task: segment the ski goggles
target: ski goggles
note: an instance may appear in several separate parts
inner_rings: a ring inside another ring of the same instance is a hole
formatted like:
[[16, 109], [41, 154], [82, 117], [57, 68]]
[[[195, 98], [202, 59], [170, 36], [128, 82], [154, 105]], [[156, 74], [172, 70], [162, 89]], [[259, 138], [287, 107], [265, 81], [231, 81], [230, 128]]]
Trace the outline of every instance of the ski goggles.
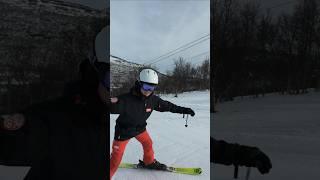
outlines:
[[149, 84], [145, 83], [143, 83], [142, 82], [141, 87], [144, 91], [154, 91], [156, 89], [156, 85]]

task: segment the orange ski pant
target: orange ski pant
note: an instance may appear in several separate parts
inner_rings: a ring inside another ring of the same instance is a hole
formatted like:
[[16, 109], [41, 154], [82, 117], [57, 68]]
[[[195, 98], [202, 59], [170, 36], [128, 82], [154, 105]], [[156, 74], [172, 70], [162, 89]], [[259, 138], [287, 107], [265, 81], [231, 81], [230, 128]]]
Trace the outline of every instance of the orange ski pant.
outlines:
[[[121, 162], [126, 146], [128, 143], [130, 139], [123, 141], [119, 141], [115, 140], [113, 141], [112, 150], [110, 161], [110, 180], [115, 173], [119, 166]], [[152, 145], [152, 140], [146, 130], [135, 137], [142, 145], [144, 153], [143, 158], [144, 163], [146, 164], [150, 164], [154, 162], [154, 153]]]

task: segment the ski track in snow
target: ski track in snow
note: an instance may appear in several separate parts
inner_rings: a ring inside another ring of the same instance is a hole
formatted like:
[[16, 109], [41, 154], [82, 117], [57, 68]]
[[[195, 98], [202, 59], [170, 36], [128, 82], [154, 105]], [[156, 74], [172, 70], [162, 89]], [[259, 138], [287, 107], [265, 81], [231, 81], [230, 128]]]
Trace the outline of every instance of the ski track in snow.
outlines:
[[[229, 142], [235, 142], [246, 145], [253, 146], [257, 146], [267, 154], [271, 158], [273, 165], [270, 173], [266, 175], [261, 175], [256, 168], [252, 168], [251, 172], [250, 179], [255, 180], [299, 180], [303, 179], [310, 180], [315, 180], [320, 179], [320, 130], [320, 92], [313, 92], [308, 94], [294, 96], [286, 95], [270, 94], [264, 97], [256, 98], [252, 98], [246, 97], [242, 99], [238, 97], [235, 101], [222, 103], [217, 105], [218, 112], [212, 115], [213, 119], [211, 126], [211, 133], [217, 139], [223, 139]], [[230, 166], [216, 165], [212, 164], [211, 169], [212, 179], [217, 180], [232, 180], [234, 168]], [[246, 167], [239, 167], [239, 179], [245, 179]]]
[[[185, 126], [185, 120], [183, 119], [181, 114], [176, 114], [168, 112], [162, 113], [154, 111], [147, 121], [148, 124], [147, 129], [153, 141], [154, 150], [156, 159], [165, 164], [180, 167], [201, 167], [203, 171], [201, 175], [196, 176], [157, 171], [145, 170], [118, 169], [112, 180], [206, 180], [210, 179], [210, 151], [209, 137], [210, 135], [210, 98], [209, 91], [198, 91], [179, 94], [177, 99], [171, 95], [160, 95], [162, 99], [170, 101], [178, 105], [192, 108], [196, 114], [194, 117], [189, 116], [187, 129]], [[133, 138], [128, 143], [122, 162], [138, 163], [138, 159], [142, 159], [143, 155], [143, 149], [139, 142]], [[112, 115], [110, 125], [110, 151], [111, 149], [112, 142], [114, 135], [114, 128], [117, 115]]]

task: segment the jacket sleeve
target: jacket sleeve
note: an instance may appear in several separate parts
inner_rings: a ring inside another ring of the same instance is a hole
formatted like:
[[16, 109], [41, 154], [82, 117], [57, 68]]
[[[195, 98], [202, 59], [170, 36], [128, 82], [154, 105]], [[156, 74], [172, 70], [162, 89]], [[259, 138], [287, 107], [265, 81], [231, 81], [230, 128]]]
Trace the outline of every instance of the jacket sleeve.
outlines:
[[227, 165], [232, 165], [235, 159], [235, 156], [238, 144], [229, 144], [224, 141], [220, 140], [219, 141], [212, 138], [210, 138], [211, 149], [210, 154], [210, 162]]
[[251, 163], [247, 162], [252, 159], [252, 154], [253, 150], [259, 150], [258, 148], [254, 147], [247, 146], [236, 144], [238, 143], [228, 143], [224, 141], [220, 140], [216, 140], [212, 138], [210, 138], [211, 147], [212, 149], [210, 155], [210, 162], [227, 165], [247, 165]]
[[126, 99], [125, 96], [118, 96], [117, 99], [118, 97], [118, 102], [114, 103], [111, 103], [110, 113], [113, 114], [120, 114], [124, 112], [125, 110], [126, 102], [125, 104]]
[[43, 105], [33, 106], [23, 111], [19, 112], [24, 116], [25, 120], [24, 124], [20, 129], [16, 130], [0, 130], [0, 144], [2, 145], [0, 149], [0, 164], [10, 166], [29, 166], [40, 159], [42, 159], [48, 151], [47, 150], [48, 145], [46, 143], [48, 142], [47, 137], [48, 131], [47, 126], [43, 117], [45, 111]]
[[174, 104], [168, 101], [166, 101], [157, 96], [153, 96], [155, 97], [155, 110], [161, 112], [167, 112], [178, 113], [182, 114], [184, 111], [185, 107], [181, 107]]
[[[5, 130], [3, 124], [1, 125], [0, 130], [0, 142], [1, 146], [0, 151], [0, 164], [3, 165], [11, 166], [16, 165], [24, 166], [28, 165], [27, 154], [26, 155], [27, 138], [25, 135], [25, 130], [24, 126], [26, 121], [25, 121], [23, 126], [22, 127], [24, 128], [21, 128], [17, 130]], [[6, 115], [2, 115], [5, 116], [13, 116], [10, 114]]]

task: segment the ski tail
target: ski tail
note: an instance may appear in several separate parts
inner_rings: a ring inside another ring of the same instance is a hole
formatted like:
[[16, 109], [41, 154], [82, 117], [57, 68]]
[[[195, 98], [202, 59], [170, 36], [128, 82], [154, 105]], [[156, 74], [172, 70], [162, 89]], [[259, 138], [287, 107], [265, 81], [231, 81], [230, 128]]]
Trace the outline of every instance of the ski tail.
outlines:
[[139, 164], [127, 163], [121, 163], [119, 166], [119, 168], [124, 168], [135, 169], [139, 168], [138, 165]]

